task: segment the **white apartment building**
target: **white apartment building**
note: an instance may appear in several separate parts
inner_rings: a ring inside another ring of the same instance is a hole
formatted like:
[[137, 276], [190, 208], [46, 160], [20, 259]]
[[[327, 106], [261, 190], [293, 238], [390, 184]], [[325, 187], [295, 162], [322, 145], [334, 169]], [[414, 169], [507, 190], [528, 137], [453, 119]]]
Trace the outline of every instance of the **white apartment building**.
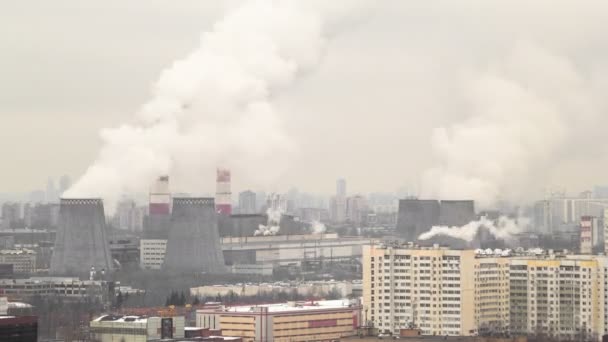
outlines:
[[605, 273], [605, 258], [585, 255], [573, 255], [557, 256], [553, 254], [547, 254], [542, 256], [534, 257], [527, 256], [510, 258], [510, 312], [511, 334], [548, 336], [559, 339], [576, 340], [592, 340], [599, 341], [606, 331], [605, 324], [606, 297], [604, 289], [606, 284]]
[[163, 264], [166, 251], [167, 240], [163, 239], [141, 239], [140, 242], [140, 264], [142, 269], [155, 270], [161, 269]]
[[413, 327], [420, 328], [425, 335], [464, 335], [509, 333], [515, 335], [545, 336], [564, 340], [585, 340], [600, 341], [602, 336], [608, 332], [608, 258], [604, 256], [560, 254], [549, 252], [520, 254], [478, 253], [472, 250], [451, 250], [440, 248], [424, 248], [411, 246], [383, 245], [365, 247], [363, 259], [364, 313], [367, 320], [382, 331], [398, 332], [400, 328]]
[[399, 329], [413, 327], [421, 329], [423, 334], [430, 335], [468, 336], [476, 333], [474, 312], [475, 304], [474, 264], [475, 254], [473, 250], [450, 250], [442, 248], [420, 248], [401, 246], [372, 245], [364, 247], [363, 264], [363, 281], [364, 319], [377, 327], [382, 331], [398, 333]]

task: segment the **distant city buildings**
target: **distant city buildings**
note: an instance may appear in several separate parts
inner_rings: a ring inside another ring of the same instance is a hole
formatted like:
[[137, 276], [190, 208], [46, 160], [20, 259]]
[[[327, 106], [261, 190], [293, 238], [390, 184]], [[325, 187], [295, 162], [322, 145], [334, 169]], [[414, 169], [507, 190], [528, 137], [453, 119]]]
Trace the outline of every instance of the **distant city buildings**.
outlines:
[[115, 228], [131, 231], [143, 231], [144, 219], [148, 211], [148, 208], [144, 206], [138, 206], [134, 200], [128, 199], [124, 199], [118, 203], [116, 209], [113, 222]]
[[253, 214], [257, 212], [256, 195], [253, 191], [247, 190], [239, 193], [238, 212], [240, 214]]

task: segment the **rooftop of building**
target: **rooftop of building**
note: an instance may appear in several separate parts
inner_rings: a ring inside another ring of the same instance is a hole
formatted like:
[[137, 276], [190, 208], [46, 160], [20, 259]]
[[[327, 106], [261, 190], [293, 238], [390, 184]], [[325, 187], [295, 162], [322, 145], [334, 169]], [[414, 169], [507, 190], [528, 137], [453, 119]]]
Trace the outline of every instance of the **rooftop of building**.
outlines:
[[85, 285], [94, 284], [99, 284], [103, 281], [97, 280], [81, 280], [76, 277], [30, 277], [32, 278], [16, 279], [0, 279], [0, 285], [13, 284], [81, 284]]
[[103, 315], [93, 320], [95, 322], [104, 322], [125, 323], [147, 323], [148, 318], [147, 316], [117, 315]]
[[[267, 308], [269, 313], [296, 312], [302, 312], [316, 310], [320, 310], [343, 309], [355, 306], [359, 306], [357, 302], [346, 299], [339, 300], [325, 300], [321, 301], [297, 302], [290, 302], [271, 304], [256, 305], [254, 306], [248, 305], [218, 308], [218, 311], [236, 313], [246, 313], [255, 312], [261, 308]], [[204, 308], [202, 311], [206, 311]]]
[[24, 249], [26, 248], [22, 249], [1, 249], [0, 252], [1, 255], [35, 255], [36, 253], [35, 251], [28, 249]]

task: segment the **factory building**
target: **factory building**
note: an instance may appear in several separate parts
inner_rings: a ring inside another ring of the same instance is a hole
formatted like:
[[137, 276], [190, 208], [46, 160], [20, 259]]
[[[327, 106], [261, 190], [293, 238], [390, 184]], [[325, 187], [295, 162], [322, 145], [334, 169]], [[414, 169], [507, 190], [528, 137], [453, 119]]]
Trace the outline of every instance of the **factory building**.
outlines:
[[60, 297], [66, 300], [80, 300], [88, 298], [95, 298], [102, 302], [109, 300], [114, 295], [114, 283], [100, 280], [79, 280], [78, 278], [60, 277], [33, 277], [26, 279], [0, 279], [0, 296], [8, 297], [11, 300], [30, 300], [34, 297], [39, 296], [44, 297], [53, 296]]
[[220, 307], [197, 310], [196, 319], [197, 326], [210, 329], [221, 330], [223, 334], [229, 336], [242, 337], [244, 342], [263, 341], [285, 342], [310, 341], [330, 341], [356, 335], [361, 322], [361, 306], [357, 302], [346, 300], [332, 300], [332, 301], [298, 302], [252, 306]]
[[268, 283], [250, 283], [219, 285], [208, 285], [190, 288], [190, 295], [201, 297], [214, 297], [219, 295], [223, 297], [228, 296], [232, 293], [241, 296], [246, 297], [262, 295], [269, 295], [282, 292], [285, 293], [296, 293], [299, 295], [307, 297], [323, 297], [330, 293], [337, 293], [343, 298], [347, 298], [353, 294], [353, 284], [356, 289], [356, 284], [346, 281], [335, 281], [322, 281], [294, 282], [288, 283], [284, 282]]
[[103, 315], [90, 322], [91, 341], [100, 342], [128, 341], [139, 342], [144, 342], [154, 340], [161, 340], [179, 338], [185, 338], [184, 330], [185, 320], [184, 316], [165, 317], [130, 316]]
[[109, 248], [103, 203], [101, 199], [61, 199], [59, 225], [50, 266], [50, 274], [55, 275], [86, 276], [92, 267], [98, 270], [112, 271], [114, 268]]
[[167, 270], [220, 273], [225, 272], [224, 259], [221, 248], [217, 220], [217, 215], [213, 198], [173, 198], [173, 205], [171, 217], [171, 227], [166, 249], [166, 253], [163, 264], [163, 269]]
[[[267, 273], [268, 267], [289, 266], [301, 267], [313, 264], [339, 262], [361, 258], [363, 246], [370, 243], [370, 239], [354, 237], [340, 237], [334, 233], [327, 234], [289, 235], [234, 237], [227, 237], [221, 238], [221, 248], [226, 265], [235, 268], [235, 273], [250, 273], [254, 271], [258, 274], [263, 275]], [[141, 255], [140, 264], [143, 269], [160, 269], [165, 258], [166, 240], [141, 240]], [[253, 270], [247, 265], [256, 266], [262, 266]]]

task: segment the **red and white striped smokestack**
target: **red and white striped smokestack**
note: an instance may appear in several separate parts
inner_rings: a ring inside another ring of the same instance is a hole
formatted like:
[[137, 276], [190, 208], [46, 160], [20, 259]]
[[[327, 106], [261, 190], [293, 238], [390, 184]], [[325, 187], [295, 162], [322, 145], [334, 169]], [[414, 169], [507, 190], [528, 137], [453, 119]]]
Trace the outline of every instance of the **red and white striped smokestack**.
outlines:
[[153, 186], [150, 192], [149, 205], [149, 215], [170, 215], [171, 196], [169, 186], [169, 176], [165, 175], [159, 177]]
[[230, 215], [232, 213], [231, 188], [231, 171], [227, 169], [217, 168], [216, 189], [216, 197], [215, 201], [216, 207], [216, 211], [220, 214]]

